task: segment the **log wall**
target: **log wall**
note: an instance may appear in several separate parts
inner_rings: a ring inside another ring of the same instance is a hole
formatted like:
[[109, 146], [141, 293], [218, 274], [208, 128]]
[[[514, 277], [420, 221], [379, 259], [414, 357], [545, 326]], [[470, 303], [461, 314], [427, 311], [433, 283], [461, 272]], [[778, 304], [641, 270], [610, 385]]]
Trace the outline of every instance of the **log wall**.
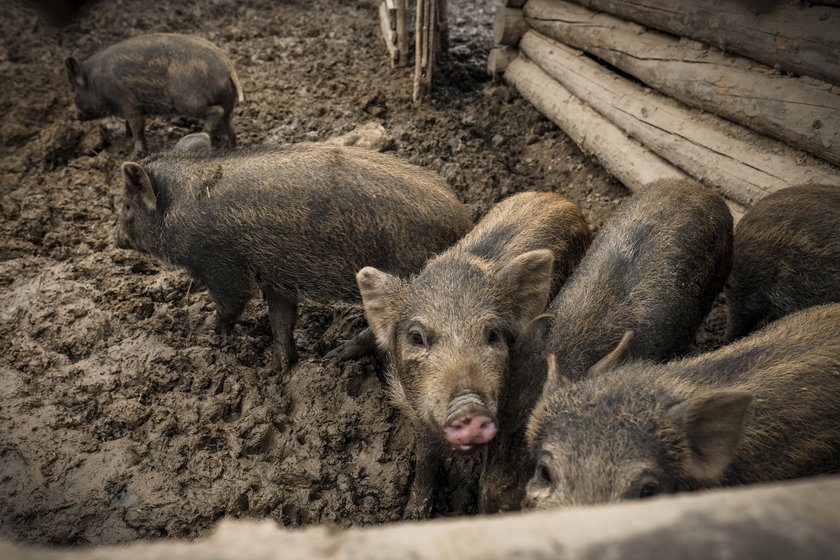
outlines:
[[[587, 151], [593, 154], [632, 191], [665, 169], [693, 177], [725, 193], [735, 214], [775, 190], [798, 184], [835, 184], [840, 186], [840, 87], [816, 78], [832, 75], [840, 51], [825, 50], [829, 62], [817, 69], [797, 46], [797, 72], [811, 71], [810, 75], [793, 76], [781, 73], [766, 44], [757, 46], [776, 67], [717, 48], [715, 44], [729, 47], [729, 38], [747, 24], [768, 33], [782, 16], [788, 18], [787, 34], [776, 37], [807, 42], [816, 53], [824, 43], [832, 47], [840, 40], [840, 12], [822, 12], [812, 27], [815, 12], [811, 6], [797, 8], [786, 2], [767, 2], [768, 15], [745, 12], [741, 0], [698, 0], [689, 4], [680, 0], [630, 0], [622, 3], [609, 0], [529, 0], [519, 9], [500, 6], [494, 26], [499, 46], [490, 53], [488, 71], [500, 74]], [[631, 18], [651, 22], [670, 31], [699, 38], [710, 25], [715, 28], [715, 36], [705, 35], [710, 44], [644, 27]], [[714, 15], [715, 23], [691, 24], [701, 14]], [[611, 142], [593, 142], [589, 138], [611, 136]], [[657, 9], [664, 13], [649, 20], [646, 14]], [[740, 15], [722, 22], [719, 17], [736, 13]], [[596, 9], [613, 10], [611, 15]], [[827, 31], [836, 27], [836, 35]]]

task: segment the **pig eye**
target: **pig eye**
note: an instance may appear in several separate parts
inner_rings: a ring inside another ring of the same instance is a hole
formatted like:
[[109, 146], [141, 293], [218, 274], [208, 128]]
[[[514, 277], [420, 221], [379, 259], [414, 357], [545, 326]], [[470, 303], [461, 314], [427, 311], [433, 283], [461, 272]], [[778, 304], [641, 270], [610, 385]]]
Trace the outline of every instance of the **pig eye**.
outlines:
[[422, 334], [418, 331], [409, 331], [407, 338], [410, 345], [418, 347], [425, 347], [425, 342]]
[[536, 471], [536, 476], [539, 482], [544, 485], [550, 485], [552, 482], [552, 478], [550, 468], [546, 464], [542, 462], [538, 464]]
[[487, 343], [491, 345], [498, 344], [502, 339], [501, 333], [496, 329], [489, 329], [487, 335]]
[[654, 482], [647, 482], [642, 485], [639, 491], [639, 498], [645, 498], [654, 496], [660, 493], [660, 488], [658, 483]]

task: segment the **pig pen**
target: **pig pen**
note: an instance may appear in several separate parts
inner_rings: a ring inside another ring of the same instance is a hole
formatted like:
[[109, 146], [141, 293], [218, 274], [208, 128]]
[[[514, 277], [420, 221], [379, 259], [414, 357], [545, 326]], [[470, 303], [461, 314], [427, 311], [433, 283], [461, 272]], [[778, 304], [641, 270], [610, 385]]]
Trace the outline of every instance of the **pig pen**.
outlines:
[[[164, 0], [153, 4], [132, 0], [90, 2], [66, 27], [54, 27], [18, 1], [2, 0], [0, 68], [4, 86], [0, 116], [0, 481], [0, 538], [18, 543], [62, 546], [115, 544], [162, 537], [206, 536], [220, 518], [264, 518], [286, 527], [318, 525], [359, 526], [399, 520], [413, 474], [411, 429], [389, 404], [383, 382], [384, 358], [374, 355], [341, 364], [320, 357], [365, 325], [358, 308], [307, 303], [301, 307], [296, 339], [301, 361], [285, 376], [270, 371], [270, 330], [264, 304], [255, 298], [228, 341], [213, 333], [213, 303], [186, 273], [114, 245], [115, 203], [123, 189], [119, 165], [133, 156], [120, 119], [76, 122], [62, 60], [67, 56], [83, 56], [125, 37], [148, 32], [196, 33], [219, 45], [237, 65], [245, 97], [233, 116], [240, 146], [326, 140], [370, 122], [381, 123], [392, 138], [387, 148], [411, 162], [440, 172], [477, 218], [506, 195], [525, 190], [557, 190], [578, 204], [596, 232], [628, 193], [556, 127], [504, 84], [491, 82], [484, 69], [492, 41], [493, 3], [476, 0], [449, 3], [450, 49], [437, 68], [433, 98], [421, 106], [412, 105], [412, 69], [390, 68], [379, 30], [376, 1]], [[476, 511], [477, 487], [458, 483], [460, 469], [477, 475], [478, 459], [451, 462], [435, 506], [440, 515], [470, 514]], [[146, 126], [151, 151], [162, 149], [201, 126], [189, 118], [154, 118]], [[698, 348], [711, 348], [721, 341], [724, 315], [720, 302], [698, 335]]]

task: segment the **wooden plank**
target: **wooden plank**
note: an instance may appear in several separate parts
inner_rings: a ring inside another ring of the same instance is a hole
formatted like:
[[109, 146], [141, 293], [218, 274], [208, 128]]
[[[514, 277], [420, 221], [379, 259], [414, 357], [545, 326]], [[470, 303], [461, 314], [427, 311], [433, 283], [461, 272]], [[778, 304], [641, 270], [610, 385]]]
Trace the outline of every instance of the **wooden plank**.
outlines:
[[840, 7], [782, 2], [767, 13], [755, 14], [744, 0], [573, 0], [578, 4], [678, 36], [688, 37], [761, 62], [769, 66], [799, 75], [805, 74], [840, 86]]
[[836, 163], [840, 163], [840, 88], [809, 78], [799, 78], [783, 75], [772, 69], [739, 56], [727, 54], [715, 48], [643, 28], [635, 24], [561, 0], [532, 0], [526, 5], [525, 18], [530, 26], [542, 34], [594, 55], [656, 89], [687, 104], [719, 115], [774, 137]]
[[820, 160], [730, 122], [706, 113], [698, 113], [672, 99], [650, 91], [608, 70], [581, 53], [531, 30], [526, 33], [520, 42], [520, 49], [552, 77], [628, 134], [671, 163], [707, 184], [716, 185], [733, 200], [747, 206], [775, 190], [798, 184], [815, 183], [840, 183], [840, 170]]

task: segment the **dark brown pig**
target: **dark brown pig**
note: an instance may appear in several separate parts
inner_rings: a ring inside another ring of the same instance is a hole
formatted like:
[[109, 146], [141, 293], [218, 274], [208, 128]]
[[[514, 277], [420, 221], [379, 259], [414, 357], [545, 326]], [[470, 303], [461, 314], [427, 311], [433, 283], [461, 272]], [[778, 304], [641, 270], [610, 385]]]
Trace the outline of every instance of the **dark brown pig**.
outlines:
[[617, 344], [626, 330], [633, 329], [638, 333], [631, 346], [634, 356], [662, 362], [684, 353], [694, 340], [695, 332], [722, 288], [730, 268], [732, 245], [732, 217], [721, 196], [695, 182], [670, 180], [652, 184], [626, 201], [595, 239], [582, 262], [548, 308], [548, 315], [530, 328], [511, 351], [511, 366], [499, 408], [500, 432], [489, 447], [480, 490], [480, 510], [485, 513], [518, 509], [524, 494], [524, 487], [535, 465], [525, 442], [525, 429], [530, 413], [539, 398], [545, 376], [545, 354], [555, 353], [561, 372], [576, 380]]
[[418, 271], [426, 260], [461, 237], [472, 226], [466, 210], [439, 176], [393, 157], [363, 149], [315, 144], [300, 144], [214, 153], [206, 151], [206, 143], [195, 137], [175, 151], [157, 155], [136, 163], [124, 163], [125, 195], [116, 235], [118, 247], [137, 249], [184, 268], [207, 287], [217, 309], [217, 330], [228, 334], [252, 294], [252, 287], [259, 287], [267, 301], [274, 340], [275, 367], [283, 371], [297, 357], [292, 336], [299, 299], [359, 301], [354, 274], [365, 265], [374, 265], [399, 276]]
[[741, 337], [766, 323], [798, 310], [823, 303], [840, 302], [840, 186], [811, 185], [786, 188], [766, 197], [745, 213], [735, 230], [733, 264], [726, 292], [729, 309], [728, 334], [730, 339]]
[[182, 115], [206, 119], [208, 131], [216, 144], [233, 147], [236, 143], [235, 131], [229, 119], [237, 101], [244, 101], [237, 73], [231, 61], [219, 48], [203, 38], [190, 35], [161, 33], [138, 36], [121, 41], [95, 53], [81, 62], [71, 56], [65, 60], [69, 80], [75, 95], [75, 102], [80, 120], [87, 120], [109, 116], [119, 116], [126, 120], [127, 132], [133, 135], [137, 153], [142, 154], [147, 151], [144, 129], [144, 120], [147, 115]]
[[530, 192], [514, 195], [496, 205], [469, 234], [450, 249], [428, 262], [420, 273], [406, 281], [370, 266], [360, 270], [357, 277], [368, 322], [380, 345], [394, 357], [388, 380], [395, 404], [413, 421], [416, 437], [416, 472], [405, 514], [406, 518], [426, 518], [432, 511], [434, 483], [441, 457], [452, 449], [466, 451], [491, 441], [498, 430], [496, 412], [502, 378], [507, 369], [509, 350], [524, 326], [542, 311], [550, 298], [581, 258], [590, 240], [590, 232], [577, 206], [558, 194]]
[[[772, 323], [762, 330], [714, 352], [662, 365], [638, 361], [616, 367], [604, 367], [575, 383], [551, 365], [544, 396], [533, 413], [527, 432], [538, 465], [527, 487], [527, 504], [539, 508], [574, 506], [650, 497], [658, 494], [718, 486], [740, 485], [837, 472], [840, 468], [840, 303], [806, 309]], [[629, 335], [613, 355], [626, 351]]]

